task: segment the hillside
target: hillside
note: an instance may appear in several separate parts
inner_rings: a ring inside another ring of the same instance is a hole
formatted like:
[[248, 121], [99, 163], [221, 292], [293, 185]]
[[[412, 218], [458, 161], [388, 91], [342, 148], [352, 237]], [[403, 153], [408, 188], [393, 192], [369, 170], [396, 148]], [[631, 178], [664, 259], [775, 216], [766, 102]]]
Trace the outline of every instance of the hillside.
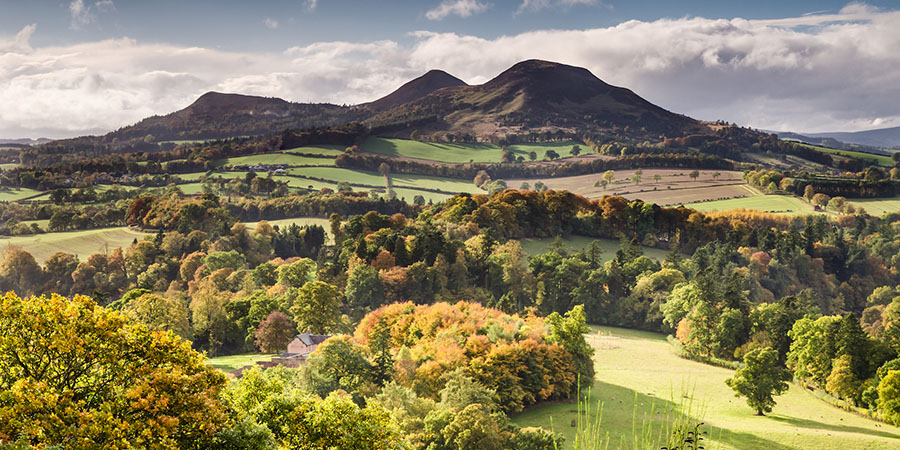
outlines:
[[438, 130], [463, 131], [479, 135], [520, 131], [524, 129], [581, 131], [622, 130], [626, 127], [638, 134], [677, 136], [705, 130], [700, 123], [690, 118], [672, 113], [652, 104], [628, 89], [609, 85], [584, 68], [537, 60], [529, 60], [518, 63], [483, 85], [450, 87], [436, 91], [418, 100], [395, 107], [372, 118], [373, 122], [386, 123], [429, 117], [435, 119], [426, 128]]
[[376, 112], [390, 109], [421, 98], [439, 89], [451, 87], [468, 86], [465, 82], [441, 70], [432, 70], [421, 76], [408, 82], [390, 94], [371, 103], [360, 105]]

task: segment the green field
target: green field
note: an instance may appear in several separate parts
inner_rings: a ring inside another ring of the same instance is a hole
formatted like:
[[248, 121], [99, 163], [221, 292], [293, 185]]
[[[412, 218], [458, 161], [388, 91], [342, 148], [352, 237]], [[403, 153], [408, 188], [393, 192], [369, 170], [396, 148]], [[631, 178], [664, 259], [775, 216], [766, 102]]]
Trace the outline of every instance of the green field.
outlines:
[[756, 210], [766, 212], [793, 214], [809, 214], [816, 213], [812, 205], [796, 197], [785, 195], [757, 195], [747, 197], [723, 200], [693, 203], [684, 204], [685, 207], [694, 209], [703, 212], [710, 212], [723, 211], [741, 208], [751, 210]]
[[225, 356], [210, 358], [206, 360], [206, 364], [212, 367], [223, 371], [227, 373], [233, 372], [247, 365], [253, 365], [258, 361], [270, 360], [276, 354], [261, 354], [255, 353], [253, 354], [246, 354]]
[[891, 198], [852, 199], [848, 201], [857, 208], [863, 207], [868, 214], [877, 217], [885, 213], [891, 213], [900, 211], [900, 197], [894, 197]]
[[0, 189], [0, 202], [10, 202], [30, 198], [44, 194], [43, 192], [27, 188], [16, 188], [4, 187]]
[[[337, 182], [342, 181], [380, 187], [385, 186], [385, 178], [375, 171], [367, 171], [330, 167], [288, 168], [288, 174], [317, 178]], [[391, 178], [394, 189], [407, 188], [411, 189], [420, 188], [436, 189], [450, 192], [485, 193], [471, 182], [465, 180], [428, 176], [424, 175], [392, 174]]]
[[254, 165], [275, 164], [298, 165], [334, 166], [334, 160], [330, 158], [325, 158], [307, 157], [284, 153], [267, 153], [224, 159], [221, 163], [226, 166], [243, 165]]
[[[595, 240], [600, 242], [603, 252], [602, 256], [604, 261], [613, 259], [621, 244], [620, 241], [608, 239], [599, 239], [588, 237], [575, 235], [571, 235], [560, 239], [565, 249], [570, 252], [580, 251], [586, 248]], [[555, 242], [557, 238], [527, 238], [520, 240], [523, 250], [528, 256], [532, 256], [546, 252]], [[666, 258], [668, 251], [655, 248], [650, 248], [644, 247], [644, 255], [656, 260], [662, 261]]]
[[866, 161], [869, 161], [885, 167], [894, 167], [894, 162], [890, 156], [880, 155], [869, 153], [847, 150], [842, 150], [808, 144], [798, 144], [824, 153], [836, 155], [851, 157]]
[[319, 145], [317, 146], [300, 147], [279, 151], [282, 153], [287, 153], [292, 152], [297, 153], [314, 154], [334, 156], [337, 156], [344, 152], [345, 147], [336, 145]]
[[18, 167], [19, 163], [0, 163], [0, 170], [5, 171]]
[[[364, 143], [362, 147], [364, 151], [385, 155], [432, 160], [441, 162], [456, 163], [465, 163], [470, 161], [481, 162], [500, 162], [502, 158], [502, 152], [499, 146], [486, 143], [453, 144], [447, 143], [432, 143], [401, 139], [389, 139], [370, 137]], [[536, 151], [538, 160], [543, 159], [546, 151], [552, 149], [562, 156], [569, 156], [569, 150], [575, 145], [579, 145], [584, 153], [588, 148], [583, 143], [571, 141], [556, 143], [541, 143], [512, 145], [507, 147], [518, 156], [523, 156], [527, 161], [529, 151]]]
[[[834, 449], [851, 450], [900, 448], [900, 429], [873, 421], [833, 407], [817, 398], [811, 393], [794, 385], [783, 395], [776, 398], [777, 404], [767, 416], [756, 416], [743, 398], [736, 398], [723, 381], [732, 375], [733, 371], [679, 358], [661, 334], [606, 327], [593, 327], [604, 334], [587, 336], [595, 351], [596, 380], [591, 391], [591, 404], [602, 403], [601, 429], [609, 435], [609, 448], [631, 448], [631, 439], [634, 428], [653, 421], [659, 427], [657, 414], [651, 414], [651, 404], [656, 412], [680, 407], [684, 393], [693, 396], [695, 416], [711, 428], [704, 448], [745, 449]], [[575, 428], [569, 425], [576, 416], [576, 404], [559, 403], [532, 409], [513, 418], [517, 425], [550, 427], [566, 436], [566, 448], [572, 448]]]
[[38, 263], [42, 264], [48, 258], [57, 252], [63, 252], [76, 255], [82, 260], [95, 253], [112, 251], [116, 248], [130, 246], [135, 239], [139, 240], [146, 236], [153, 235], [137, 231], [125, 227], [77, 231], [59, 232], [24, 236], [0, 237], [0, 252], [10, 247], [18, 247], [32, 254]]

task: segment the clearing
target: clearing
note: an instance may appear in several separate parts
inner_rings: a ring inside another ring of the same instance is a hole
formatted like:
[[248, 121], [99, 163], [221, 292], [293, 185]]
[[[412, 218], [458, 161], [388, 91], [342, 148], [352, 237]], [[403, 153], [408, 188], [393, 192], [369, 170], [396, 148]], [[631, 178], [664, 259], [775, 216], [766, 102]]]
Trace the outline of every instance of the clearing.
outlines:
[[206, 364], [212, 367], [227, 373], [233, 372], [245, 366], [253, 365], [258, 361], [270, 360], [275, 354], [249, 353], [251, 354], [244, 354], [224, 356], [209, 358], [205, 361]]
[[147, 236], [153, 236], [153, 234], [141, 232], [125, 227], [60, 232], [10, 237], [6, 236], [0, 237], [0, 249], [4, 250], [10, 247], [18, 247], [30, 253], [39, 264], [43, 264], [49, 257], [58, 252], [62, 252], [76, 255], [79, 259], [84, 260], [92, 254], [100, 252], [107, 253], [119, 247], [126, 248], [131, 245], [135, 239], [140, 240]]
[[[783, 395], [776, 398], [777, 404], [767, 416], [758, 417], [742, 398], [736, 398], [724, 380], [732, 376], [733, 371], [679, 358], [662, 334], [608, 327], [591, 327], [602, 334], [589, 334], [588, 341], [596, 350], [594, 357], [596, 377], [591, 393], [591, 405], [602, 403], [601, 431], [609, 436], [609, 448], [631, 448], [633, 431], [639, 432], [646, 419], [659, 429], [658, 411], [680, 407], [684, 393], [693, 396], [695, 416], [710, 427], [705, 448], [786, 450], [839, 448], [843, 450], [900, 448], [900, 429], [867, 419], [834, 407], [816, 398], [812, 393], [794, 385]], [[575, 429], [569, 425], [576, 416], [576, 404], [557, 403], [532, 409], [512, 418], [517, 425], [551, 427], [566, 436], [565, 448], [572, 448]], [[651, 416], [651, 404], [656, 408]]]
[[[564, 249], [570, 252], [580, 251], [586, 248], [595, 240], [600, 242], [603, 251], [602, 258], [605, 262], [615, 257], [616, 251], [621, 247], [621, 242], [616, 240], [595, 238], [577, 235], [572, 235], [565, 237], [559, 237]], [[524, 253], [529, 256], [533, 256], [547, 252], [550, 247], [555, 243], [556, 238], [526, 238], [520, 240]], [[668, 250], [647, 247], [643, 247], [644, 254], [652, 259], [659, 261], [665, 260], [668, 254]]]

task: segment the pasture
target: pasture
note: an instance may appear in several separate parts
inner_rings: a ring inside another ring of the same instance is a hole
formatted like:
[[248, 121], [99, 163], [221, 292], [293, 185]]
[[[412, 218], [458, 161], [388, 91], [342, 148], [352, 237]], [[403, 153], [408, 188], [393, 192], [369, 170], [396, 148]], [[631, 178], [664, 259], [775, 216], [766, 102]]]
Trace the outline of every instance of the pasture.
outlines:
[[[485, 162], [500, 162], [502, 158], [502, 151], [500, 147], [489, 143], [467, 143], [463, 144], [422, 142], [402, 139], [389, 139], [370, 137], [364, 142], [362, 147], [363, 151], [389, 156], [411, 158], [450, 163]], [[537, 160], [542, 160], [548, 150], [555, 150], [561, 157], [569, 156], [570, 149], [575, 145], [579, 145], [584, 153], [589, 153], [589, 149], [584, 143], [572, 141], [563, 142], [537, 143], [511, 145], [507, 147], [517, 156], [521, 156], [529, 161], [529, 152], [535, 151], [537, 155]]]
[[703, 212], [710, 212], [723, 211], [735, 209], [742, 209], [755, 210], [763, 212], [790, 214], [812, 214], [817, 213], [812, 205], [799, 198], [788, 195], [769, 195], [759, 194], [754, 196], [724, 200], [693, 203], [686, 204], [683, 206]]
[[42, 195], [45, 192], [27, 188], [1, 187], [0, 190], [0, 202], [12, 202], [30, 198]]
[[890, 156], [882, 155], [849, 150], [842, 150], [802, 143], [801, 143], [799, 145], [825, 153], [834, 155], [850, 157], [866, 161], [887, 167], [894, 167], [894, 162]]
[[22, 236], [0, 236], [0, 251], [4, 251], [8, 248], [20, 248], [32, 254], [39, 264], [43, 264], [49, 257], [58, 252], [63, 252], [76, 255], [83, 260], [92, 254], [100, 252], [107, 253], [119, 247], [125, 248], [131, 245], [135, 239], [140, 240], [153, 234], [144, 233], [125, 227], [59, 232]]
[[319, 145], [313, 146], [299, 147], [283, 150], [279, 153], [295, 153], [312, 154], [332, 156], [336, 157], [344, 151], [345, 147], [336, 145]]
[[[595, 332], [588, 336], [588, 342], [593, 346], [596, 375], [589, 402], [595, 409], [598, 403], [602, 405], [601, 432], [608, 436], [609, 448], [632, 448], [633, 433], [640, 433], [643, 425], [659, 426], [663, 411], [682, 408], [684, 395], [692, 397], [693, 407], [689, 413], [704, 422], [709, 432], [704, 442], [706, 449], [767, 449], [774, 450], [839, 448], [843, 450], [892, 449], [900, 447], [900, 429], [870, 420], [831, 406], [815, 397], [812, 393], [794, 385], [783, 395], [776, 398], [777, 404], [767, 416], [756, 416], [743, 398], [736, 398], [724, 380], [732, 376], [733, 371], [679, 358], [662, 334], [607, 327], [592, 327]], [[577, 405], [570, 403], [557, 403], [531, 409], [512, 418], [517, 425], [550, 427], [566, 436], [565, 447], [572, 448], [575, 429], [570, 423], [576, 418]]]
[[878, 217], [886, 213], [892, 213], [900, 211], [900, 197], [894, 197], [890, 198], [881, 198], [859, 199], [848, 199], [849, 203], [858, 208], [864, 208], [867, 213], [873, 216]]
[[253, 365], [258, 361], [265, 361], [270, 359], [276, 354], [267, 354], [254, 353], [250, 354], [245, 354], [224, 356], [209, 358], [205, 361], [206, 364], [212, 367], [227, 373], [233, 372], [247, 365]]
[[308, 165], [317, 166], [334, 166], [334, 159], [330, 158], [323, 158], [303, 156], [280, 152], [278, 153], [268, 153], [229, 158], [221, 160], [224, 166], [249, 165], [265, 165], [284, 164], [294, 166]]

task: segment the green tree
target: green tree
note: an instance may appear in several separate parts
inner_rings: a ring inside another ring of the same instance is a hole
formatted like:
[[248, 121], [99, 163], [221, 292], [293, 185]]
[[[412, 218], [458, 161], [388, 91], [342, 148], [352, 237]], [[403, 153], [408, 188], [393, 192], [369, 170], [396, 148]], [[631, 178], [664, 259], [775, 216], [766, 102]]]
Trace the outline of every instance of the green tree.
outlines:
[[528, 156], [531, 161], [535, 161], [537, 158], [537, 153], [534, 151], [530, 151], [528, 155]]
[[127, 302], [122, 309], [123, 313], [137, 323], [145, 325], [152, 331], [170, 331], [183, 338], [187, 339], [191, 338], [191, 330], [188, 318], [190, 313], [186, 305], [178, 299], [165, 297], [150, 293], [143, 294]]
[[347, 280], [347, 284], [345, 290], [345, 295], [350, 306], [363, 309], [368, 308], [373, 309], [382, 305], [385, 300], [385, 293], [383, 284], [376, 269], [369, 265], [361, 265], [354, 268], [351, 272]]
[[314, 333], [327, 333], [338, 331], [341, 326], [341, 303], [338, 290], [333, 286], [320, 281], [315, 281], [304, 284], [299, 290], [297, 297], [291, 309], [291, 313], [299, 331], [304, 332], [310, 330]]
[[554, 312], [545, 319], [549, 326], [549, 340], [560, 344], [574, 356], [575, 366], [580, 378], [579, 382], [583, 389], [593, 385], [594, 376], [593, 349], [585, 340], [585, 334], [590, 333], [590, 329], [587, 325], [583, 305], [578, 305], [566, 313], [564, 317]]
[[276, 271], [278, 282], [284, 285], [292, 287], [301, 287], [306, 283], [313, 280], [314, 272], [316, 268], [316, 263], [308, 258], [303, 258], [292, 263], [279, 266]]
[[606, 189], [608, 185], [612, 183], [615, 179], [615, 172], [612, 170], [607, 170], [607, 171], [603, 173], [601, 181], [603, 188]]
[[790, 373], [780, 367], [777, 361], [777, 352], [770, 348], [762, 348], [753, 350], [744, 356], [745, 367], [737, 370], [732, 378], [726, 379], [726, 384], [736, 392], [735, 397], [743, 396], [747, 398], [747, 402], [750, 407], [756, 410], [757, 415], [762, 415], [766, 412], [770, 412], [775, 404], [774, 396], [780, 395], [789, 388], [787, 383], [791, 378]]
[[581, 152], [582, 151], [580, 147], [578, 145], [574, 145], [569, 152], [571, 156], [578, 156]]
[[694, 170], [689, 173], [689, 176], [692, 180], [696, 181], [699, 176], [700, 176], [700, 172], [698, 170]]

